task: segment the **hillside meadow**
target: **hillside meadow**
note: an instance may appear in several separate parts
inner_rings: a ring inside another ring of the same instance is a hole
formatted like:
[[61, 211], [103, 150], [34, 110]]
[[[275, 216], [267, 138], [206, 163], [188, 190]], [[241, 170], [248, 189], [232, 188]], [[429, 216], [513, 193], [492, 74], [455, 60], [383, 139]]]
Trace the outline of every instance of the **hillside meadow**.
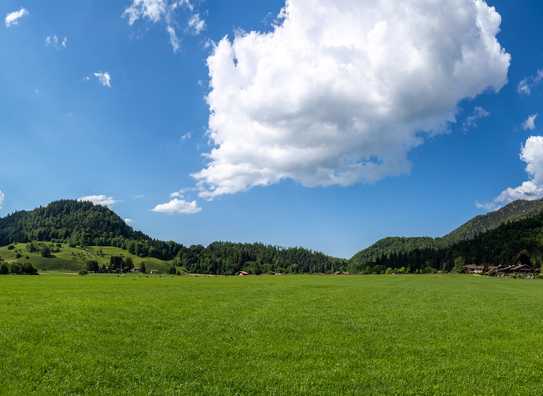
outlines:
[[[112, 256], [116, 256], [126, 258], [131, 258], [134, 264], [135, 268], [139, 268], [141, 263], [145, 263], [146, 268], [150, 271], [165, 273], [171, 268], [173, 262], [150, 257], [142, 258], [128, 252], [127, 250], [115, 247], [101, 246], [72, 247], [66, 244], [47, 242], [38, 242], [36, 241], [31, 243], [38, 249], [34, 252], [28, 250], [29, 243], [16, 243], [6, 246], [0, 247], [0, 262], [4, 262], [9, 265], [14, 263], [23, 264], [27, 262], [31, 264], [41, 272], [53, 271], [54, 272], [77, 272], [86, 269], [86, 265], [88, 261], [95, 261], [100, 265], [107, 265]], [[39, 251], [41, 247], [48, 247], [52, 252], [50, 257], [43, 257]]]
[[123, 275], [45, 275], [36, 276], [0, 276], [0, 394], [206, 394], [219, 395], [252, 394], [540, 394], [543, 390], [543, 351], [541, 344], [543, 329], [543, 282], [453, 275], [389, 276], [298, 276], [216, 277]]

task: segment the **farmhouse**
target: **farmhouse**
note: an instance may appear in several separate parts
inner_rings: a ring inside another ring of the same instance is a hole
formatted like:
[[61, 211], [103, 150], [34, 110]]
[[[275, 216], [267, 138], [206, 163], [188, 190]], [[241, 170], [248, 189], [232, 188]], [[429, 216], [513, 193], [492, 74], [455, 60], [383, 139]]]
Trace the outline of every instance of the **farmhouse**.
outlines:
[[484, 273], [486, 268], [485, 267], [484, 265], [465, 265], [464, 268], [464, 273], [471, 274], [482, 274]]

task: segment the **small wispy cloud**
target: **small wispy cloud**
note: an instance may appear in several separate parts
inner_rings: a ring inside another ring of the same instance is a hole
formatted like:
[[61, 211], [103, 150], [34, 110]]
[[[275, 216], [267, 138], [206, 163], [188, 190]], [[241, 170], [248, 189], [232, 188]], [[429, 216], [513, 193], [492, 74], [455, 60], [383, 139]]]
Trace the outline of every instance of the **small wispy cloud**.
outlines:
[[65, 36], [63, 37], [55, 35], [50, 35], [45, 38], [45, 45], [49, 47], [52, 47], [56, 49], [62, 49], [67, 48], [68, 44], [68, 37]]
[[529, 95], [531, 94], [533, 89], [543, 81], [543, 69], [539, 69], [534, 76], [531, 76], [524, 79], [520, 82], [517, 88], [517, 92], [522, 95]]
[[186, 214], [186, 215], [199, 213], [202, 209], [198, 205], [196, 201], [187, 201], [183, 199], [174, 198], [169, 201], [165, 203], [157, 205], [152, 209], [153, 212], [165, 214]]
[[201, 18], [199, 13], [195, 13], [189, 18], [188, 25], [189, 30], [192, 34], [197, 35], [201, 34], [206, 28], [206, 21]]
[[103, 206], [111, 208], [114, 204], [118, 202], [118, 201], [113, 198], [113, 197], [101, 194], [97, 195], [84, 196], [79, 198], [78, 197], [78, 201], [83, 202], [90, 202], [94, 204], [95, 205]]
[[198, 35], [206, 29], [206, 22], [196, 10], [196, 8], [191, 0], [131, 0], [130, 4], [123, 12], [122, 17], [127, 19], [130, 26], [141, 20], [146, 20], [154, 24], [163, 22], [169, 37], [170, 44], [174, 52], [178, 52], [181, 47], [181, 38], [179, 37], [178, 30], [179, 25], [177, 21], [179, 19], [178, 11], [183, 10], [189, 14], [186, 31], [191, 34]]
[[486, 118], [490, 116], [490, 112], [489, 112], [482, 107], [478, 106], [476, 106], [470, 116], [468, 116], [465, 120], [463, 124], [463, 128], [465, 132], [466, 131], [477, 127], [480, 120]]
[[523, 130], [527, 131], [531, 131], [535, 129], [536, 127], [536, 120], [538, 116], [538, 114], [532, 114], [534, 115], [530, 115], [523, 123], [522, 126]]
[[180, 139], [183, 141], [190, 140], [192, 138], [192, 134], [191, 132], [187, 132], [182, 135], [181, 135]]
[[0, 208], [1, 210], [5, 201], [5, 193], [3, 193], [0, 189]]
[[167, 214], [195, 214], [201, 212], [202, 209], [198, 205], [197, 201], [187, 201], [185, 198], [185, 194], [190, 191], [194, 191], [194, 188], [190, 188], [186, 189], [182, 189], [170, 194], [170, 200], [165, 203], [157, 205], [152, 209], [153, 212]]
[[180, 40], [177, 35], [177, 34], [176, 30], [171, 26], [169, 24], [166, 28], [166, 29], [169, 35], [170, 43], [171, 46], [174, 52], [178, 52], [180, 48]]
[[111, 88], [112, 86], [112, 80], [111, 75], [107, 72], [95, 72], [94, 75], [98, 80], [100, 84], [104, 87]]
[[19, 9], [19, 10], [8, 13], [5, 17], [5, 24], [6, 28], [19, 24], [20, 20], [26, 16], [29, 15], [29, 11], [24, 8]]

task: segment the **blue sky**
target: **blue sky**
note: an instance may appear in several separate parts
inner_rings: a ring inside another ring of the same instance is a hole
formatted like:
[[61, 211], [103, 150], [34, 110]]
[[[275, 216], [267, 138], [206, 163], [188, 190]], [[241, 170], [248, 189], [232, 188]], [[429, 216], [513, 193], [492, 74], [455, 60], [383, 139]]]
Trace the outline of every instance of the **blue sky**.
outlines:
[[[166, 11], [153, 15], [153, 9], [134, 8], [138, 13], [132, 24], [125, 11], [135, 4], [133, 0], [88, 0], [70, 1], [4, 0], [0, 6], [0, 43], [3, 53], [0, 69], [0, 135], [3, 141], [0, 156], [0, 190], [4, 195], [0, 215], [45, 204], [56, 199], [105, 195], [114, 211], [133, 221], [133, 226], [157, 238], [189, 244], [226, 240], [308, 247], [346, 258], [384, 236], [443, 235], [473, 216], [517, 198], [542, 198], [543, 152], [540, 148], [538, 118], [523, 126], [529, 116], [539, 114], [543, 88], [537, 73], [543, 65], [540, 27], [543, 22], [543, 3], [536, 1], [487, 1], [502, 18], [497, 41], [511, 61], [490, 59], [490, 67], [468, 67], [468, 76], [453, 86], [460, 86], [469, 78], [491, 89], [468, 87], [456, 96], [443, 99], [443, 108], [432, 110], [434, 118], [421, 120], [412, 110], [409, 126], [397, 114], [383, 118], [370, 113], [374, 132], [368, 132], [367, 145], [351, 135], [347, 139], [340, 128], [324, 138], [319, 132], [320, 123], [318, 106], [330, 107], [329, 98], [301, 103], [304, 116], [289, 124], [280, 98], [300, 100], [291, 89], [309, 79], [297, 65], [331, 56], [320, 47], [325, 37], [300, 39], [295, 45], [314, 51], [304, 58], [271, 56], [269, 48], [280, 48], [286, 41], [272, 34], [272, 22], [280, 25], [289, 20], [293, 34], [307, 18], [314, 23], [320, 16], [299, 16], [310, 0], [291, 0], [290, 17], [276, 19], [285, 1], [183, 1], [149, 0], [166, 4]], [[244, 85], [246, 77], [222, 69], [232, 46], [238, 51], [240, 70], [262, 67], [272, 69], [276, 79], [267, 90], [268, 80], [252, 80], [245, 96], [232, 89], [232, 80]], [[395, 146], [386, 146], [381, 137], [390, 142], [414, 124], [435, 127], [449, 109], [457, 118], [435, 133], [428, 133], [416, 144], [411, 140], [417, 131]], [[360, 108], [331, 89], [342, 107], [333, 114], [325, 111], [327, 117], [360, 116]], [[412, 86], [413, 101], [436, 103], [435, 95], [447, 95], [446, 89], [431, 91]], [[352, 175], [345, 171], [344, 162], [353, 158], [376, 167]], [[265, 118], [274, 129], [247, 132], [247, 126]], [[218, 120], [210, 127], [210, 109], [205, 97], [212, 91]], [[297, 161], [299, 143], [315, 149], [307, 159]], [[252, 172], [231, 174], [224, 170], [243, 162]], [[342, 0], [329, 18], [343, 17], [341, 6], [347, 7], [350, 0]], [[338, 40], [357, 40], [356, 31], [346, 29]], [[272, 145], [277, 151], [267, 148], [268, 132], [278, 132]], [[429, 40], [425, 32], [416, 32], [413, 42]], [[168, 28], [173, 29], [179, 42], [175, 50]], [[447, 47], [439, 46], [438, 55], [448, 60]], [[386, 49], [382, 58], [391, 64], [396, 61]], [[372, 76], [391, 78], [380, 67]], [[355, 69], [357, 80], [364, 92], [365, 82]], [[331, 82], [324, 80], [314, 84], [325, 89]], [[315, 139], [322, 139], [328, 144], [312, 147]], [[208, 57], [216, 61], [215, 69], [208, 68]], [[294, 118], [300, 115], [291, 107], [286, 112]], [[361, 18], [365, 18], [364, 4], [358, 3]], [[205, 156], [223, 143], [214, 157]], [[465, 26], [454, 20], [449, 29]], [[404, 96], [404, 80], [396, 91]], [[332, 27], [336, 21], [329, 19], [322, 23]], [[396, 11], [379, 10], [386, 17]], [[271, 39], [268, 48], [259, 39]], [[326, 5], [326, 0], [312, 0], [317, 4]], [[205, 176], [191, 176], [206, 169]], [[336, 151], [322, 154], [327, 146]], [[7, 19], [9, 13], [26, 10]], [[249, 97], [252, 103], [237, 105]], [[254, 38], [242, 32], [257, 32]], [[368, 100], [361, 96], [354, 104]], [[291, 60], [294, 68], [284, 67]]]

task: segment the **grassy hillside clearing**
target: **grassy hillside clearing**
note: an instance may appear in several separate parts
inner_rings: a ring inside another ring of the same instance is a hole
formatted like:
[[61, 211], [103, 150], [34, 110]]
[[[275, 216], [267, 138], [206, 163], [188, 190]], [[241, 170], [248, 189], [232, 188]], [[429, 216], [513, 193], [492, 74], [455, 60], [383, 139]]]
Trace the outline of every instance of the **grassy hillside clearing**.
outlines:
[[[100, 264], [108, 264], [111, 256], [131, 257], [137, 269], [143, 261], [150, 272], [167, 273], [172, 264], [168, 261], [164, 261], [154, 258], [141, 258], [131, 254], [126, 250], [114, 247], [103, 247], [99, 246], [81, 247], [71, 247], [66, 244], [60, 244], [48, 242], [33, 242], [34, 246], [39, 249], [34, 252], [29, 251], [29, 244], [23, 243], [13, 244], [8, 246], [0, 247], [0, 260], [3, 260], [9, 264], [29, 262], [41, 272], [51, 271], [70, 272], [76, 272], [85, 269], [87, 261], [92, 260], [96, 261]], [[43, 257], [39, 250], [44, 247], [48, 247], [51, 252], [51, 257]]]

